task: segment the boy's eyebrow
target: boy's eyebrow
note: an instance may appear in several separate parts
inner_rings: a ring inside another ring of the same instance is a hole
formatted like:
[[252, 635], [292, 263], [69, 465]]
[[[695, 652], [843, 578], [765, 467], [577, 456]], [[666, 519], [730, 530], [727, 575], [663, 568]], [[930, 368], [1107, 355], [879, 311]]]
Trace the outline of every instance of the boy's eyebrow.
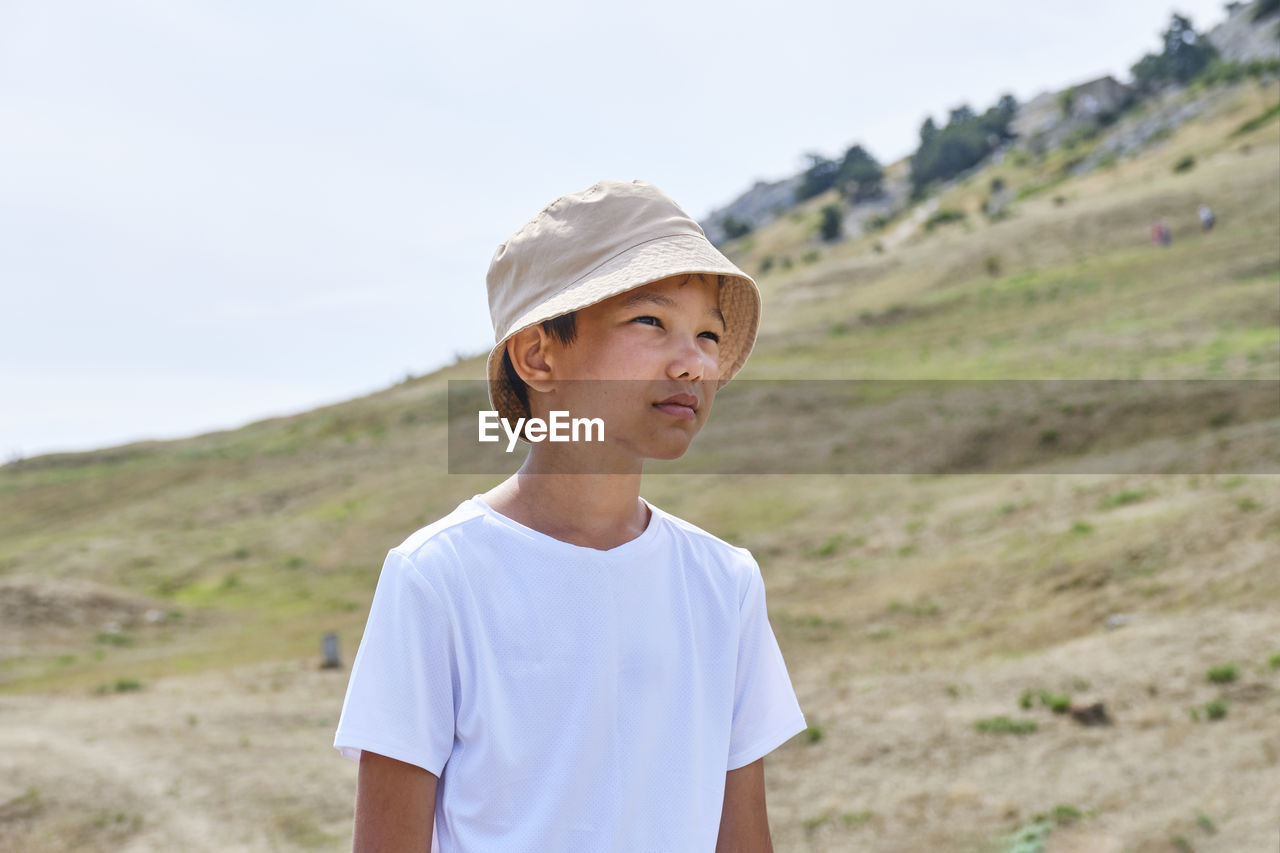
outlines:
[[[668, 308], [675, 308], [676, 304], [673, 299], [667, 296], [644, 291], [638, 291], [631, 294], [623, 303], [623, 308], [631, 308], [642, 303], [652, 303]], [[707, 312], [720, 322], [721, 326], [727, 328], [727, 324], [723, 315], [718, 306], [712, 306]]]

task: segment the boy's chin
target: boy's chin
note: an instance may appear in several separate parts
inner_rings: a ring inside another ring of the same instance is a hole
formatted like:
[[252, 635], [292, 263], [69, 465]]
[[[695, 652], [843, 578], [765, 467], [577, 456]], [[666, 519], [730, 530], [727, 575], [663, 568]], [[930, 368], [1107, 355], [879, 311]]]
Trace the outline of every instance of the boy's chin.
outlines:
[[655, 438], [645, 449], [645, 457], [662, 461], [670, 461], [680, 458], [685, 455], [692, 443], [693, 435], [684, 435], [659, 438]]

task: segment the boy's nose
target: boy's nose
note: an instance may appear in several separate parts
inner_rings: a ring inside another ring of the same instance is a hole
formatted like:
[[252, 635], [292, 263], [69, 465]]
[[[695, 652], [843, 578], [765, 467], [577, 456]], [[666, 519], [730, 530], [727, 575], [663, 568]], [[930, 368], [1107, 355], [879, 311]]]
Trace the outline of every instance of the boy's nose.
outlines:
[[681, 344], [669, 363], [668, 371], [670, 378], [697, 381], [716, 378], [718, 374], [718, 362], [715, 356], [703, 350], [698, 344], [696, 339], [688, 339]]

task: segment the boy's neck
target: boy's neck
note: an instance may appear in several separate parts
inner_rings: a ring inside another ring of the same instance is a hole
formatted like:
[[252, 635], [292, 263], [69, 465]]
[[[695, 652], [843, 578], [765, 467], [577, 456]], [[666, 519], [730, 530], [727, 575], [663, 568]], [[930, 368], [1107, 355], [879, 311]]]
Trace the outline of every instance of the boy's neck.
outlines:
[[603, 550], [612, 549], [636, 538], [644, 532], [649, 522], [649, 509], [639, 498], [641, 475], [639, 470], [626, 473], [560, 473], [565, 470], [549, 463], [535, 446], [518, 472], [481, 496], [496, 511], [527, 527], [571, 544]]

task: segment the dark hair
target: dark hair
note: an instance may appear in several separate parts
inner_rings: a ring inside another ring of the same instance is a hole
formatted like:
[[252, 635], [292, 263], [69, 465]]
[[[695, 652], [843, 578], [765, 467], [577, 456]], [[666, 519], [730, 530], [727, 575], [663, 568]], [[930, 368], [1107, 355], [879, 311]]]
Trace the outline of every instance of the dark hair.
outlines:
[[[571, 312], [543, 321], [540, 325], [551, 337], [565, 345], [572, 343], [576, 336], [576, 312]], [[525, 410], [530, 411], [527, 385], [515, 369], [508, 352], [504, 345], [503, 360], [503, 374]]]

